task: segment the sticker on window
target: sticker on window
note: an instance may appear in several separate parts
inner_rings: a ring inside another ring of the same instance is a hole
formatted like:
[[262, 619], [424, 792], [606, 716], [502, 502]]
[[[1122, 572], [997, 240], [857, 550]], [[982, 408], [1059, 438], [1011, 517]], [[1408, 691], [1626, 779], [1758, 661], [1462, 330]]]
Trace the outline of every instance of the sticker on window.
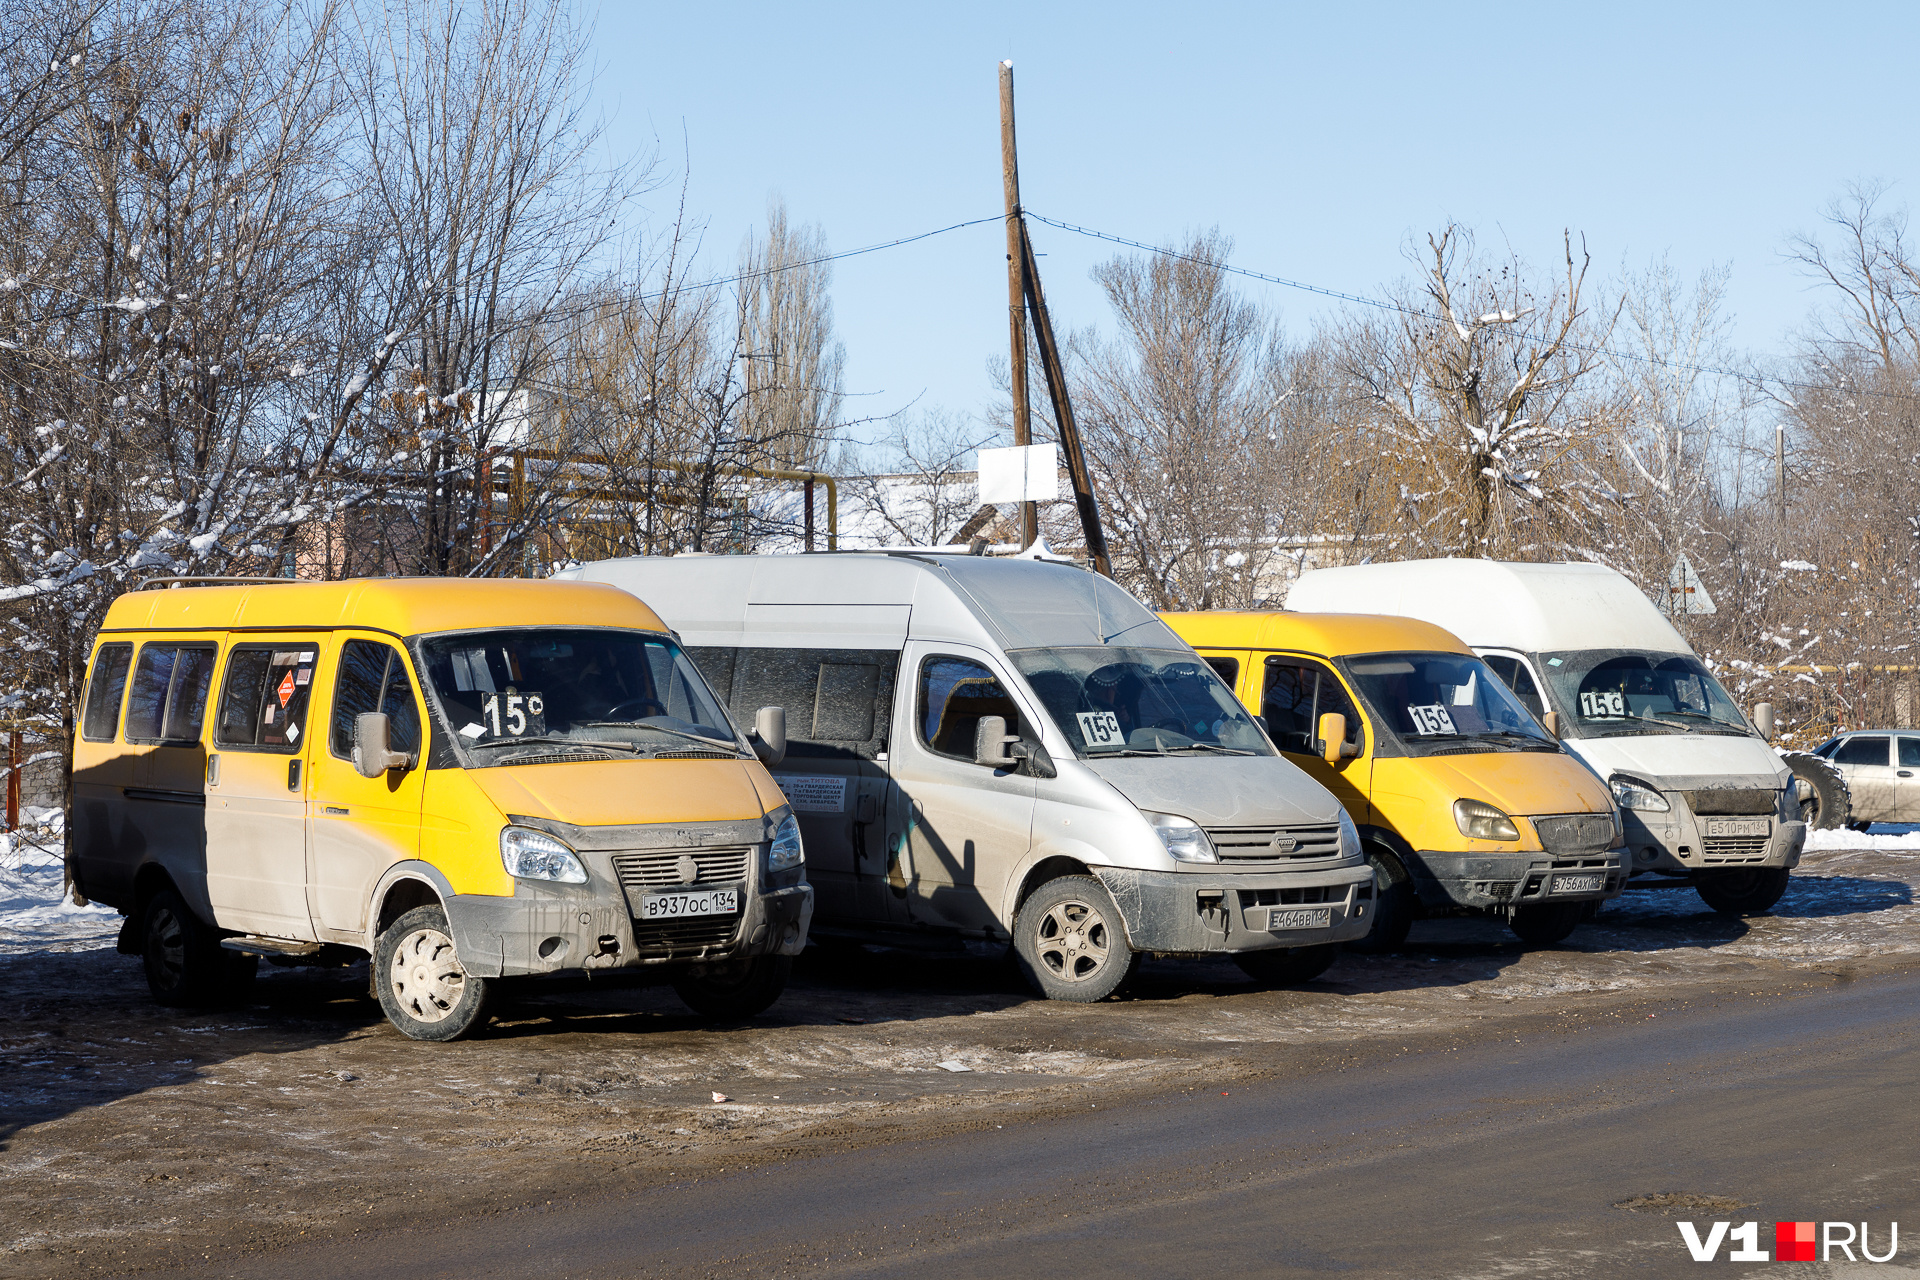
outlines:
[[1408, 712], [1412, 720], [1416, 733], [1423, 735], [1454, 735], [1458, 732], [1447, 708], [1439, 704], [1426, 705], [1409, 705]]
[[1122, 728], [1116, 715], [1113, 711], [1078, 712], [1076, 717], [1084, 739], [1088, 746], [1102, 746], [1118, 744], [1123, 740]]
[[1590, 719], [1623, 717], [1627, 714], [1622, 691], [1583, 691], [1580, 696], [1582, 717]]
[[544, 735], [546, 731], [544, 719], [544, 697], [538, 692], [489, 693], [481, 701], [482, 730], [492, 737], [509, 739]]

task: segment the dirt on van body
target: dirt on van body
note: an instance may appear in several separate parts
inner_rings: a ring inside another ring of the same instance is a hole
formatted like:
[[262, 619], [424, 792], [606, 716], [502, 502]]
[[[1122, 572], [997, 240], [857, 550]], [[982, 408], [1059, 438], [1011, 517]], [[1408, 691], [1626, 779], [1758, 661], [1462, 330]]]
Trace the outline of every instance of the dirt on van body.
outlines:
[[175, 1013], [150, 1004], [137, 960], [113, 952], [110, 931], [0, 956], [0, 1275], [96, 1275], [218, 1259], [311, 1236], [429, 1222], [617, 1188], [631, 1190], [840, 1146], [1008, 1123], [1024, 1116], [1120, 1104], [1143, 1091], [1231, 1088], [1245, 1078], [1336, 1070], [1359, 1060], [1546, 1027], [1565, 1032], [1590, 1019], [1656, 1016], [1678, 1003], [1840, 983], [1869, 970], [1920, 965], [1919, 849], [1886, 838], [1851, 838], [1860, 846], [1812, 851], [1774, 914], [1742, 922], [1712, 914], [1691, 891], [1637, 892], [1613, 903], [1560, 947], [1527, 951], [1498, 923], [1474, 920], [1423, 922], [1397, 955], [1343, 957], [1322, 979], [1295, 990], [1260, 991], [1227, 962], [1150, 961], [1125, 999], [1088, 1007], [1036, 1000], [1005, 963], [852, 951], [808, 952], [786, 997], [764, 1018], [727, 1027], [701, 1025], [666, 988], [597, 983], [531, 992], [503, 1005], [485, 1037], [448, 1046], [407, 1042], [367, 997], [365, 965], [343, 970], [266, 969], [247, 1004], [210, 1013]]

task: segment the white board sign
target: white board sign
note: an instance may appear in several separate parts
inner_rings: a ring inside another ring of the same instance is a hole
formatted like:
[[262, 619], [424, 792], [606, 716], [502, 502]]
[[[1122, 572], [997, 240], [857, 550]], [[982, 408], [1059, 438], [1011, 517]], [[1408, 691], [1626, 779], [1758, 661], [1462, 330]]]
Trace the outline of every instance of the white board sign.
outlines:
[[1114, 745], [1122, 742], [1124, 738], [1121, 726], [1113, 711], [1076, 712], [1084, 742], [1090, 747]]
[[845, 776], [791, 775], [774, 774], [775, 779], [796, 813], [840, 813], [845, 811], [844, 799], [847, 780]]
[[1057, 446], [1050, 442], [1042, 444], [978, 450], [977, 469], [980, 502], [991, 504], [1032, 501], [1053, 501], [1059, 498], [1058, 459]]

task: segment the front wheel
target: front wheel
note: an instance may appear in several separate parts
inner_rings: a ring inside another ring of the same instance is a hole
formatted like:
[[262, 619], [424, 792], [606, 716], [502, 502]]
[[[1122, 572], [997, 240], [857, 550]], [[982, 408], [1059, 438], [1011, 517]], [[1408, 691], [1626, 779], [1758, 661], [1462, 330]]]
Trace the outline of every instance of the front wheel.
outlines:
[[1330, 943], [1317, 945], [1237, 953], [1232, 957], [1239, 968], [1257, 983], [1270, 987], [1290, 986], [1310, 981], [1320, 976], [1337, 958], [1341, 944]]
[[396, 1028], [411, 1039], [443, 1042], [464, 1038], [484, 1026], [493, 983], [467, 974], [458, 958], [445, 911], [439, 905], [427, 905], [405, 912], [378, 936], [373, 961], [377, 989], [383, 1010]]
[[1788, 885], [1790, 871], [1786, 868], [1748, 868], [1703, 873], [1695, 884], [1702, 899], [1716, 912], [1733, 916], [1759, 915], [1771, 909], [1783, 895]]
[[1586, 916], [1588, 903], [1583, 901], [1527, 905], [1516, 908], [1509, 922], [1510, 928], [1523, 941], [1533, 945], [1551, 945], [1566, 939]]
[[1128, 944], [1119, 913], [1102, 882], [1092, 876], [1066, 876], [1041, 885], [1021, 906], [1015, 920], [1014, 946], [1023, 974], [1038, 993], [1049, 999], [1088, 1003], [1100, 1001], [1117, 992], [1135, 972], [1140, 956]]
[[792, 958], [784, 955], [752, 957], [723, 967], [715, 966], [704, 974], [683, 973], [671, 981], [676, 994], [695, 1013], [705, 1018], [724, 1021], [744, 1020], [757, 1016], [775, 1003], [783, 992], [791, 974]]

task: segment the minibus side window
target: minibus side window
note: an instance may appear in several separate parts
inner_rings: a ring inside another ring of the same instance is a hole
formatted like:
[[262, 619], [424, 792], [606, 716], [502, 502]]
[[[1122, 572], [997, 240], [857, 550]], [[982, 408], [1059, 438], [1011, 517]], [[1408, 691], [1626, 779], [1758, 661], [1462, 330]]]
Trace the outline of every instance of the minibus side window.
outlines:
[[934, 753], [970, 761], [974, 758], [976, 726], [982, 717], [999, 715], [1005, 720], [1008, 734], [1022, 733], [1018, 707], [993, 672], [978, 662], [955, 657], [931, 657], [921, 667], [918, 696], [922, 740]]
[[886, 749], [898, 653], [891, 650], [781, 649], [698, 647], [685, 650], [737, 720], [749, 723], [760, 706], [782, 706], [787, 712], [788, 758], [874, 758]]
[[1346, 718], [1347, 732], [1345, 741], [1356, 746], [1362, 741], [1361, 719], [1353, 702], [1335, 676], [1317, 664], [1298, 659], [1270, 657], [1266, 660], [1262, 707], [1269, 734], [1282, 751], [1315, 755], [1319, 716], [1338, 712]]
[[318, 647], [256, 646], [235, 646], [230, 652], [214, 732], [215, 744], [226, 748], [298, 751], [305, 733]]
[[1239, 670], [1239, 662], [1237, 658], [1215, 655], [1211, 656], [1203, 655], [1206, 662], [1230, 688], [1236, 689]]
[[190, 743], [199, 741], [217, 651], [211, 648], [183, 647], [167, 644], [143, 645], [135, 671], [127, 710], [125, 737], [128, 742]]
[[361, 713], [383, 712], [390, 717], [389, 739], [392, 750], [411, 754], [419, 750], [420, 728], [417, 705], [403, 658], [392, 647], [379, 642], [352, 639], [343, 648], [331, 722], [330, 752], [340, 759], [352, 759], [354, 720]]
[[1523, 705], [1537, 718], [1543, 718], [1545, 710], [1543, 700], [1527, 666], [1516, 657], [1494, 654], [1483, 656], [1483, 660], [1508, 686]]
[[99, 742], [112, 741], [117, 729], [132, 656], [132, 644], [108, 644], [101, 647], [96, 657], [88, 689], [82, 732], [86, 740]]

